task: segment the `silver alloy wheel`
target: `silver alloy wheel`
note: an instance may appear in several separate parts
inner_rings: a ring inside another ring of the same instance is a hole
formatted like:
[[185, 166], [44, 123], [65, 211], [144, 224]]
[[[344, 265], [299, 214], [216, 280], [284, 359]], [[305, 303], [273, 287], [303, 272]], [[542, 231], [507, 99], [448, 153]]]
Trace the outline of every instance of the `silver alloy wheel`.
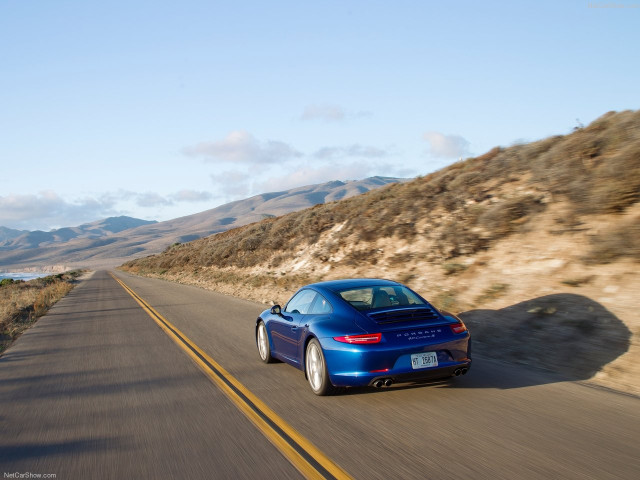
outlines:
[[269, 353], [268, 338], [265, 325], [261, 322], [258, 328], [258, 347], [260, 356], [263, 361], [267, 361]]
[[322, 389], [323, 383], [324, 363], [322, 354], [318, 346], [315, 342], [311, 342], [308, 347], [307, 356], [307, 376], [311, 387], [316, 393]]

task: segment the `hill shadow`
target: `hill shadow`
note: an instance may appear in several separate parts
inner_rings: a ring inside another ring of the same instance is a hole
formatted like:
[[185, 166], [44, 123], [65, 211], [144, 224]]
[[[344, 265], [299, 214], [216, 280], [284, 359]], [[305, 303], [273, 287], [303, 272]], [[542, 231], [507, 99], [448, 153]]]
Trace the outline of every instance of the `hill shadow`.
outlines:
[[467, 311], [459, 314], [470, 330], [472, 338], [472, 367], [467, 375], [452, 378], [428, 380], [395, 385], [390, 390], [350, 389], [350, 394], [369, 393], [425, 387], [448, 388], [487, 388], [510, 389], [568, 381], [587, 380], [605, 366], [628, 351], [632, 334], [623, 322], [603, 306], [585, 296], [562, 293], [535, 298], [498, 310], [479, 309]]
[[[585, 296], [563, 293], [549, 295], [529, 300], [498, 310], [471, 310], [460, 314], [472, 334], [473, 355], [508, 363], [521, 365], [568, 380], [587, 380], [605, 366], [628, 351], [632, 333], [622, 321], [602, 305]], [[508, 386], [503, 378], [500, 382], [503, 388]]]

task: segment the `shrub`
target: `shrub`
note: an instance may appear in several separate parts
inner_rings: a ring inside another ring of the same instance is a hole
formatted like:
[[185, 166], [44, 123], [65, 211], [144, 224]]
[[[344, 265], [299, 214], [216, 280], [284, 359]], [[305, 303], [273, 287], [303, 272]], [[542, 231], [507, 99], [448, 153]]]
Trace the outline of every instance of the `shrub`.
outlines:
[[518, 197], [511, 198], [496, 204], [489, 208], [478, 217], [477, 223], [489, 232], [494, 239], [501, 238], [515, 231], [520, 223], [519, 221], [531, 213], [536, 213], [546, 208], [540, 201], [531, 195], [526, 195]]
[[475, 303], [479, 305], [489, 302], [505, 294], [510, 285], [502, 283], [495, 283], [489, 287], [480, 295], [475, 299]]
[[585, 277], [572, 278], [566, 279], [561, 282], [562, 283], [566, 285], [574, 287], [578, 287], [588, 283], [592, 281], [594, 277], [592, 276], [583, 276]]
[[439, 294], [435, 297], [431, 303], [439, 310], [454, 312], [459, 312], [461, 308], [458, 301], [456, 292], [446, 291]]
[[443, 229], [439, 242], [440, 250], [445, 259], [453, 258], [462, 255], [471, 255], [486, 248], [488, 244], [488, 239], [483, 237], [477, 232], [471, 231], [467, 225], [451, 223]]
[[586, 263], [597, 264], [603, 264], [610, 263], [622, 257], [630, 257], [636, 261], [640, 261], [640, 216], [625, 223], [616, 229], [594, 236], [591, 240], [592, 248], [584, 260]]
[[454, 275], [460, 273], [464, 271], [468, 268], [468, 266], [463, 264], [457, 263], [446, 263], [442, 265], [446, 275]]

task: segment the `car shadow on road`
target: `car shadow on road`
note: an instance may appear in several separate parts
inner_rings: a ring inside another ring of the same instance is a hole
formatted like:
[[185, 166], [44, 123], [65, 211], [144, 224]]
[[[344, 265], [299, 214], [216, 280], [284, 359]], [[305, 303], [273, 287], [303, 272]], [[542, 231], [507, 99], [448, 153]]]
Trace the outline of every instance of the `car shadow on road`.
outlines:
[[[391, 390], [432, 386], [443, 388], [490, 388], [509, 389], [567, 381], [587, 380], [604, 367], [628, 351], [632, 334], [624, 323], [602, 305], [585, 296], [562, 293], [535, 298], [498, 310], [471, 310], [459, 314], [471, 331], [473, 365], [466, 376], [394, 385]], [[360, 389], [354, 389], [349, 393], [365, 393]], [[381, 390], [368, 389], [373, 392], [385, 392]]]

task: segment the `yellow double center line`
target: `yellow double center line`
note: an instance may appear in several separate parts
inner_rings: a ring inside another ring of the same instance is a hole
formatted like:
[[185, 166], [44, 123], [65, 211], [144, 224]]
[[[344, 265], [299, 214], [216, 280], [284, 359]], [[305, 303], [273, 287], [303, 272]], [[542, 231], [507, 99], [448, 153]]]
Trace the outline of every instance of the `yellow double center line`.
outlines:
[[196, 363], [204, 372], [285, 456], [304, 476], [310, 479], [351, 479], [351, 477], [316, 447], [280, 417], [214, 360], [196, 345], [116, 276], [110, 275], [127, 291], [168, 336], [174, 340]]

